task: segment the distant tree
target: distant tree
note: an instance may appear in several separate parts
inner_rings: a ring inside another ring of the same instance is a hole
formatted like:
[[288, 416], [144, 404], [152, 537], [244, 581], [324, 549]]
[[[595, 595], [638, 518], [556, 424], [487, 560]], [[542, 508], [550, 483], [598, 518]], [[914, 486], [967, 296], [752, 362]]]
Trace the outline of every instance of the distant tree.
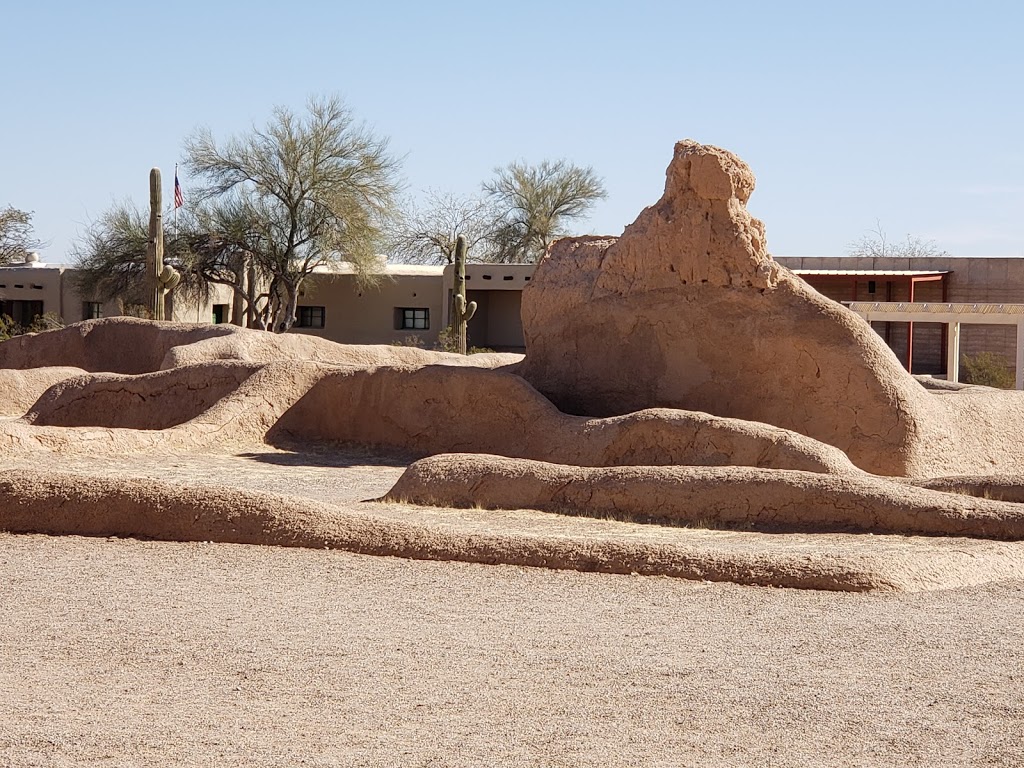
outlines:
[[[208, 131], [200, 130], [186, 142], [186, 164], [209, 185], [190, 195], [189, 203], [179, 211], [177, 229], [165, 235], [164, 261], [182, 272], [182, 283], [174, 290], [188, 299], [209, 297], [212, 285], [226, 285], [233, 291], [236, 308], [253, 328], [287, 331], [294, 322], [299, 289], [307, 277], [319, 267], [341, 261], [352, 262], [361, 280], [372, 281], [379, 266], [377, 250], [396, 187], [397, 162], [387, 154], [387, 141], [373, 137], [365, 128], [355, 125], [349, 111], [336, 99], [310, 101], [307, 115], [300, 119], [284, 108], [276, 108], [267, 126], [218, 145]], [[145, 304], [145, 253], [148, 236], [148, 215], [127, 201], [114, 206], [89, 227], [73, 248], [80, 289], [105, 300], [117, 298], [130, 305]]]
[[43, 242], [34, 237], [31, 221], [33, 213], [19, 210], [11, 206], [0, 208], [0, 264], [6, 264], [15, 261], [22, 261], [29, 252], [43, 246]]
[[[198, 206], [192, 204], [180, 209], [176, 229], [165, 234], [164, 263], [174, 266], [183, 277], [174, 294], [186, 300], [209, 299], [213, 284], [231, 287], [235, 298], [232, 321], [254, 327], [258, 325], [255, 318], [262, 317], [269, 302], [269, 295], [256, 288], [268, 284], [267, 276], [251, 257], [251, 252], [245, 239], [249, 232], [248, 221], [240, 218], [237, 209], [212, 202]], [[104, 301], [119, 299], [128, 314], [147, 304], [146, 251], [148, 236], [148, 211], [143, 212], [128, 200], [114, 205], [89, 226], [73, 245], [72, 252], [76, 271], [74, 279], [80, 291]]]
[[285, 107], [276, 107], [267, 125], [218, 144], [208, 129], [199, 129], [186, 143], [186, 166], [208, 185], [197, 197], [230, 209], [238, 229], [235, 237], [249, 256], [269, 277], [268, 299], [256, 324], [277, 331], [287, 331], [294, 323], [299, 290], [306, 278], [320, 267], [342, 261], [351, 262], [360, 278], [372, 281], [379, 265], [378, 257], [384, 226], [397, 190], [398, 161], [388, 153], [388, 142], [355, 123], [352, 115], [338, 98], [309, 100], [306, 116], [298, 117]]
[[63, 328], [64, 324], [63, 319], [55, 313], [47, 312], [43, 314], [35, 316], [32, 323], [27, 327], [22, 326], [7, 315], [0, 316], [0, 342], [6, 341], [15, 336], [31, 333], [36, 333]]
[[126, 305], [147, 303], [146, 290], [145, 257], [148, 238], [148, 211], [144, 213], [129, 201], [117, 203], [88, 225], [84, 233], [77, 237], [71, 248], [72, 261], [76, 271], [74, 279], [78, 288], [86, 295], [105, 300], [121, 299]]
[[934, 240], [926, 240], [908, 234], [903, 241], [890, 241], [880, 223], [876, 221], [876, 227], [848, 246], [847, 255], [857, 257], [871, 257], [878, 258], [885, 257], [908, 258], [933, 257], [949, 256], [949, 253], [941, 249]]
[[493, 179], [484, 183], [483, 188], [498, 210], [500, 217], [491, 236], [497, 262], [537, 262], [554, 240], [567, 234], [567, 223], [585, 216], [596, 202], [608, 196], [603, 184], [591, 167], [580, 167], [563, 160], [553, 162], [545, 161], [535, 166], [514, 162], [502, 168], [497, 168]]
[[1005, 359], [996, 353], [988, 352], [982, 352], [974, 356], [961, 356], [962, 375], [960, 380], [965, 383], [1005, 389], [1014, 389], [1016, 384], [1014, 373]]
[[467, 240], [469, 261], [492, 261], [494, 252], [493, 237], [498, 215], [492, 204], [487, 200], [467, 198], [432, 190], [428, 192], [426, 206], [413, 208], [397, 221], [389, 243], [389, 253], [399, 262], [422, 264], [453, 264], [456, 240], [462, 234]]

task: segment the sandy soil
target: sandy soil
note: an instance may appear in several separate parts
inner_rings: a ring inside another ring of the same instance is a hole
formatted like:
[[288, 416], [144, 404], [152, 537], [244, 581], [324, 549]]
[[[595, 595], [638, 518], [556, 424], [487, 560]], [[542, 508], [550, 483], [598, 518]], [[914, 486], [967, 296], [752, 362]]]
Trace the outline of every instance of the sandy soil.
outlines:
[[1019, 765], [1024, 761], [1024, 585], [1017, 583], [917, 594], [855, 595], [704, 584], [679, 580], [408, 560], [282, 548], [1, 535], [0, 684], [6, 693], [0, 712], [0, 765], [474, 766]]
[[[1024, 761], [1024, 581], [942, 591], [858, 595], [748, 587], [670, 579], [373, 557], [338, 551], [0, 534], [0, 689], [0, 766], [154, 765], [342, 766], [596, 766], [1021, 765]], [[129, 467], [115, 458], [26, 457], [15, 464], [108, 476], [117, 474], [189, 483], [222, 483], [348, 504], [384, 493], [403, 468], [368, 456], [263, 451], [247, 456], [135, 457]]]

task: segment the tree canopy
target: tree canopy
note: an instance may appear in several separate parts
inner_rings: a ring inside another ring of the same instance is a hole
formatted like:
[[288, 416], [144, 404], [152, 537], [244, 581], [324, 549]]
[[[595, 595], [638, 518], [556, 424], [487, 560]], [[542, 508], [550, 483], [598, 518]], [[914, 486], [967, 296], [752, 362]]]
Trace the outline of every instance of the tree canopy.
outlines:
[[31, 220], [33, 213], [20, 210], [9, 205], [4, 208], [0, 208], [0, 264], [6, 264], [15, 261], [24, 260], [29, 252], [42, 246], [43, 242], [34, 237]]
[[390, 252], [397, 260], [413, 263], [453, 263], [457, 236], [461, 234], [467, 239], [469, 261], [482, 262], [528, 263], [537, 261], [555, 239], [569, 234], [569, 224], [585, 216], [597, 201], [606, 197], [604, 185], [591, 168], [583, 168], [561, 160], [537, 164], [513, 163], [495, 170], [495, 177], [482, 185], [484, 198], [461, 197], [448, 193], [428, 192], [426, 206], [411, 209], [400, 219], [389, 243]]
[[[360, 278], [371, 282], [377, 270], [385, 223], [397, 190], [398, 161], [388, 153], [388, 142], [357, 123], [339, 98], [311, 99], [303, 116], [278, 106], [265, 126], [218, 142], [208, 129], [199, 129], [185, 142], [185, 165], [203, 185], [189, 193], [187, 205], [179, 211], [178, 228], [165, 236], [165, 259], [184, 275], [178, 292], [205, 294], [214, 283], [229, 286], [253, 327], [286, 332], [294, 321], [301, 284], [315, 269], [342, 261], [351, 262]], [[144, 281], [148, 217], [128, 202], [114, 206], [89, 227], [74, 249], [80, 285], [104, 298], [135, 296]]]
[[389, 254], [401, 262], [420, 264], [452, 264], [454, 260], [457, 239], [460, 234], [467, 240], [469, 259], [476, 261], [493, 261], [495, 227], [498, 220], [498, 213], [487, 199], [462, 197], [432, 190], [427, 193], [426, 205], [421, 207], [407, 206], [407, 212], [397, 221], [388, 245]]
[[537, 262], [554, 240], [567, 234], [567, 224], [586, 215], [596, 202], [608, 196], [603, 184], [592, 168], [577, 166], [564, 160], [545, 161], [533, 166], [517, 162], [495, 169], [495, 177], [482, 186], [499, 211], [499, 218], [493, 234], [498, 262]]
[[266, 126], [218, 143], [207, 128], [198, 130], [185, 144], [186, 166], [207, 185], [198, 195], [200, 202], [215, 203], [233, 223], [234, 238], [247, 256], [271, 278], [259, 325], [283, 332], [294, 323], [299, 287], [316, 268], [339, 261], [351, 262], [360, 276], [372, 280], [385, 223], [397, 191], [398, 161], [388, 153], [388, 141], [377, 137], [363, 125], [357, 125], [351, 113], [338, 98], [309, 100], [305, 116], [298, 116], [284, 106], [275, 108]]

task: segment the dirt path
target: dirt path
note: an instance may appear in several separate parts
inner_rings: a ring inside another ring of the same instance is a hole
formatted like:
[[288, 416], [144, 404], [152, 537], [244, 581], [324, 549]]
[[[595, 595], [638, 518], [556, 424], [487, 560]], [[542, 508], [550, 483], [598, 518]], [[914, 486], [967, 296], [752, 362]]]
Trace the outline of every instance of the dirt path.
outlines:
[[[0, 766], [750, 766], [1018, 766], [1024, 763], [1024, 580], [933, 592], [861, 595], [748, 587], [670, 579], [373, 557], [338, 551], [0, 534], [0, 691]], [[116, 458], [25, 457], [5, 466], [238, 487], [291, 495], [347, 506], [385, 493], [404, 466], [359, 454], [299, 454], [269, 450], [243, 456], [139, 456], [127, 464]], [[464, 526], [483, 525], [471, 512], [423, 511]], [[507, 522], [539, 528], [559, 521], [507, 512]], [[884, 553], [888, 537], [861, 537], [855, 547]], [[772, 546], [807, 546], [806, 541], [776, 537]], [[738, 547], [764, 547], [737, 534]], [[626, 524], [594, 520], [594, 529]], [[388, 515], [415, 514], [397, 506]]]
[[1024, 585], [1017, 583], [918, 594], [856, 595], [715, 585], [676, 580], [407, 560], [308, 550], [57, 537], [0, 535], [0, 688], [0, 764], [12, 766], [141, 765], [336, 766], [687, 766], [884, 766], [1019, 765], [1024, 763]]

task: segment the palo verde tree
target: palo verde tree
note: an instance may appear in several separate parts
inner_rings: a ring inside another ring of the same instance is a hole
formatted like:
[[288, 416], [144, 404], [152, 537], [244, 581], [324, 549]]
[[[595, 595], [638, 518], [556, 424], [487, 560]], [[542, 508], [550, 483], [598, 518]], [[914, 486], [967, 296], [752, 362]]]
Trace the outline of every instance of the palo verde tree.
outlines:
[[286, 332], [294, 322], [299, 291], [306, 278], [317, 268], [340, 261], [350, 262], [363, 280], [373, 280], [384, 225], [397, 189], [398, 161], [389, 154], [387, 140], [376, 137], [366, 126], [356, 124], [350, 110], [337, 98], [310, 100], [302, 117], [283, 107], [276, 107], [267, 125], [218, 143], [208, 129], [200, 129], [185, 143], [186, 167], [207, 186], [197, 195], [204, 204], [218, 205], [230, 213], [237, 229], [231, 240], [243, 247], [244, 255], [270, 278], [264, 300], [255, 320], [257, 327]]
[[[165, 231], [164, 263], [173, 266], [183, 278], [174, 293], [184, 301], [210, 300], [212, 285], [223, 285], [232, 289], [234, 296], [232, 321], [255, 328], [255, 320], [267, 303], [267, 294], [256, 287], [268, 285], [269, 278], [252, 257], [253, 245], [246, 241], [252, 228], [237, 206], [217, 201], [196, 205], [189, 203], [178, 211], [176, 226], [169, 232]], [[76, 268], [75, 281], [82, 293], [104, 301], [118, 299], [125, 305], [147, 306], [146, 248], [148, 241], [148, 215], [129, 200], [115, 204], [90, 224], [74, 243], [72, 253]], [[170, 212], [164, 212], [165, 221], [170, 219]]]
[[492, 240], [497, 262], [537, 262], [554, 240], [567, 234], [567, 224], [586, 215], [595, 203], [607, 196], [603, 183], [591, 167], [580, 167], [563, 160], [554, 162], [544, 161], [534, 166], [516, 162], [495, 170], [495, 177], [482, 186], [500, 214], [492, 233]]
[[20, 210], [8, 205], [4, 208], [0, 208], [0, 264], [6, 264], [18, 260], [23, 260], [29, 252], [45, 244], [34, 237], [31, 221], [33, 213]]
[[[105, 301], [118, 299], [126, 306], [148, 307], [151, 302], [147, 277], [146, 252], [149, 239], [149, 210], [144, 211], [128, 200], [115, 204], [96, 219], [75, 240], [71, 252], [76, 271], [74, 279], [82, 294]], [[182, 275], [182, 281], [175, 289], [175, 294], [188, 301], [209, 297], [209, 288], [194, 268], [194, 255], [188, 243], [200, 240], [200, 236], [188, 229], [187, 225], [169, 236], [165, 235], [164, 264], [172, 266]]]

